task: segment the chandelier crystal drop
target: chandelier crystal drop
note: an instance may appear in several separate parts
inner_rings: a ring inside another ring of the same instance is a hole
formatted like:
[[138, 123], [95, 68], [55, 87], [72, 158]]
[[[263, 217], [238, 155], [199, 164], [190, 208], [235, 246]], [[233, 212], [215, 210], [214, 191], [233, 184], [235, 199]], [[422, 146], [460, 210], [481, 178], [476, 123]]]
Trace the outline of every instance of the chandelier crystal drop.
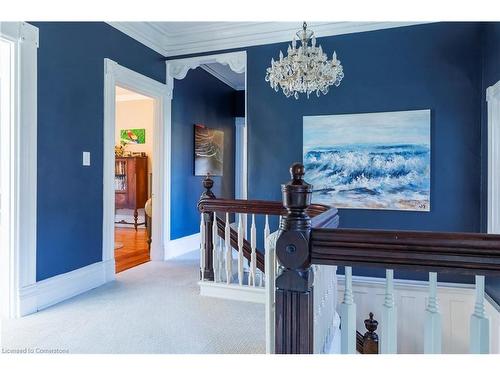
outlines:
[[[280, 87], [286, 97], [294, 96], [297, 100], [300, 93], [305, 93], [309, 99], [311, 93], [315, 92], [318, 97], [322, 94], [326, 95], [331, 85], [339, 86], [344, 76], [342, 65], [334, 52], [330, 61], [321, 46], [316, 46], [316, 39], [313, 31], [307, 29], [307, 25], [304, 21], [303, 28], [297, 32], [288, 48], [286, 58], [280, 50], [278, 61], [271, 59], [271, 65], [266, 71], [265, 79], [277, 93]], [[297, 46], [297, 37], [300, 42], [300, 46]]]

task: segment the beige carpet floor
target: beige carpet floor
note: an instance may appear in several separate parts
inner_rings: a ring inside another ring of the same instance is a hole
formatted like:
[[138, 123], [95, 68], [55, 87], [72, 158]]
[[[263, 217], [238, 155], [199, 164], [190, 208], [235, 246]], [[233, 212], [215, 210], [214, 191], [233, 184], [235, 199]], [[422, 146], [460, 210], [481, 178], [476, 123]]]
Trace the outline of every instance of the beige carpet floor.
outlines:
[[72, 353], [265, 353], [265, 328], [264, 305], [203, 297], [199, 296], [197, 283], [198, 277], [198, 261], [186, 259], [166, 262], [150, 262], [118, 274], [117, 280], [32, 315], [3, 321], [2, 346], [7, 349], [22, 348], [56, 349], [67, 350]]

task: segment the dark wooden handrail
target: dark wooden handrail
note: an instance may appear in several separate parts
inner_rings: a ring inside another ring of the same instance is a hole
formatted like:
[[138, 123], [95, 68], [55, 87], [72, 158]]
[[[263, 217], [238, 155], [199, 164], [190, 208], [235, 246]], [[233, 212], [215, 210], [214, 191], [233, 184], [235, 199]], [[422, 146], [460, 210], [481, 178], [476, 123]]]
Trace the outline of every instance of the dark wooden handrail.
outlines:
[[500, 275], [500, 235], [493, 235], [473, 233], [451, 233], [437, 232], [391, 231], [377, 230], [312, 228], [310, 244], [311, 252], [311, 260], [312, 264], [359, 266], [372, 266], [388, 268], [407, 268], [417, 271], [428, 271], [455, 272], [469, 274]]
[[[218, 212], [239, 213], [252, 214], [275, 215], [277, 216], [286, 214], [287, 212], [281, 201], [250, 200], [234, 199], [226, 199], [202, 198], [198, 203], [198, 210], [203, 213], [206, 212]], [[311, 204], [307, 210], [307, 214], [312, 218], [333, 208], [329, 206], [320, 204]]]

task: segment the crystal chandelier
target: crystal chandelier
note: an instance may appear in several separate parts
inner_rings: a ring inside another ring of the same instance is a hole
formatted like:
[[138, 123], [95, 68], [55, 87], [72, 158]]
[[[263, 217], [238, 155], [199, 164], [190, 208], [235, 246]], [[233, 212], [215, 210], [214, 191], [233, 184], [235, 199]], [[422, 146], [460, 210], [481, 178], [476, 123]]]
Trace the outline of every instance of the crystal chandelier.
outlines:
[[[303, 28], [297, 32], [288, 48], [286, 58], [280, 50], [278, 61], [271, 60], [271, 67], [267, 68], [265, 79], [277, 93], [280, 87], [286, 97], [294, 96], [297, 100], [299, 97], [299, 93], [305, 93], [308, 99], [311, 93], [315, 92], [318, 97], [322, 94], [326, 95], [331, 85], [339, 86], [341, 81], [344, 76], [342, 65], [333, 52], [332, 60], [328, 60], [327, 56], [323, 51], [321, 46], [316, 46], [316, 39], [313, 31], [307, 29], [307, 25], [304, 21]], [[301, 44], [297, 49], [297, 37]]]

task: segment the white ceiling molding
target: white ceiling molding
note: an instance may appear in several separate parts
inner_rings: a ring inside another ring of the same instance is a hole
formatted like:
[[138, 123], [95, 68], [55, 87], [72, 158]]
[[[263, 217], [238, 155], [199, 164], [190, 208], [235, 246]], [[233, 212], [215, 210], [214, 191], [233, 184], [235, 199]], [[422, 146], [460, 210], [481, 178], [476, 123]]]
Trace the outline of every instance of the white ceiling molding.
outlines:
[[[296, 31], [301, 28], [301, 22], [109, 22], [110, 25], [163, 55], [167, 57], [244, 47], [288, 41], [292, 38]], [[318, 37], [329, 36], [407, 26], [423, 23], [421, 22], [312, 22], [308, 24]]]

